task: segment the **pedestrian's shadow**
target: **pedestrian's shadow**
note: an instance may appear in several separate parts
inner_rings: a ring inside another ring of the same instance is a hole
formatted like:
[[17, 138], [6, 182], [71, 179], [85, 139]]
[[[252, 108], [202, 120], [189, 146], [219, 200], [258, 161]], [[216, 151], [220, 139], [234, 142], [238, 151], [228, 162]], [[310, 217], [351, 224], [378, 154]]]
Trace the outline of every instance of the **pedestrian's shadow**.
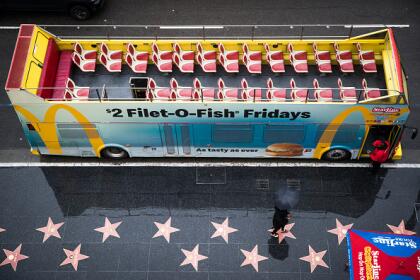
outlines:
[[267, 242], [269, 246], [269, 253], [273, 259], [284, 260], [288, 257], [289, 251], [289, 245], [286, 240], [284, 240], [279, 244], [277, 238], [271, 237]]

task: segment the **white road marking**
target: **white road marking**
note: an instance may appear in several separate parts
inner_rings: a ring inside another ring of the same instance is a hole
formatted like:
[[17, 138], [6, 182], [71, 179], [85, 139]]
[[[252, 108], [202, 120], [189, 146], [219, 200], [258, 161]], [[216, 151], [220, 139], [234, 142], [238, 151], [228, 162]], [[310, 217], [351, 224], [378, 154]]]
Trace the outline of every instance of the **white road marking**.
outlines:
[[21, 27], [18, 26], [0, 26], [0, 30], [17, 30]]
[[[236, 162], [232, 161], [228, 162], [201, 162], [197, 161], [183, 162], [165, 161], [143, 162], [112, 162], [106, 161], [100, 162], [0, 162], [0, 168], [29, 167], [297, 167], [318, 168], [322, 167], [333, 168], [371, 168], [371, 163], [340, 163], [318, 162], [254, 162], [249, 161], [247, 162]], [[420, 164], [414, 163], [386, 163], [381, 166], [384, 168], [407, 168], [416, 169], [420, 168]]]

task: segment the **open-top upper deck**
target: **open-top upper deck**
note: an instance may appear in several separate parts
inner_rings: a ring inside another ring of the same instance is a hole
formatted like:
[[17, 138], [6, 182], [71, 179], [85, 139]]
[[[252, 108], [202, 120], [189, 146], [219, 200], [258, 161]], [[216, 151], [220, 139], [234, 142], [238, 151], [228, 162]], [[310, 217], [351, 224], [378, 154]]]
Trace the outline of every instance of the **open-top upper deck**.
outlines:
[[[119, 26], [101, 26], [75, 27], [22, 25], [19, 35], [6, 86], [9, 94], [29, 93], [46, 102], [97, 102], [104, 101], [171, 102], [252, 102], [298, 103], [361, 104], [365, 103], [384, 104], [407, 104], [407, 93], [392, 29], [388, 27], [361, 35], [361, 30], [367, 32], [380, 26], [306, 26], [207, 26], [195, 27]], [[117, 35], [113, 33], [123, 30], [125, 34]], [[56, 33], [54, 29], [60, 30], [63, 35]], [[107, 34], [97, 35], [103, 31]]]

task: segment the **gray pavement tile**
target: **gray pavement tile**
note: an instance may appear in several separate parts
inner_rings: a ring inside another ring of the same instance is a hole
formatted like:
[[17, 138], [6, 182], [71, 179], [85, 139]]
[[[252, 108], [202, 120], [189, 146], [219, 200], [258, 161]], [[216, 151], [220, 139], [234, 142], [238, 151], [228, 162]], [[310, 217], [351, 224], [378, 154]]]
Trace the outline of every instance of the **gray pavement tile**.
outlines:
[[87, 193], [83, 194], [77, 193], [69, 193], [67, 194], [61, 194], [60, 199], [63, 199], [58, 201], [58, 203], [68, 209], [68, 216], [85, 216], [94, 215], [96, 210], [96, 205], [97, 193]]
[[[267, 246], [269, 260], [267, 261], [269, 266], [269, 273], [288, 273], [299, 274], [300, 270], [299, 261], [299, 255], [297, 254], [296, 245], [290, 245], [289, 239], [279, 244], [271, 244]], [[265, 250], [261, 252], [265, 252]]]
[[37, 244], [23, 244], [21, 253], [29, 257], [29, 259], [24, 260], [18, 263], [18, 267], [20, 271], [31, 272], [53, 272], [57, 271], [59, 263], [61, 263], [62, 253], [63, 252], [61, 244], [44, 244], [41, 243]]
[[114, 193], [110, 194], [106, 193], [101, 193], [96, 196], [95, 214], [105, 216], [115, 217], [119, 217], [128, 216], [131, 202], [131, 195], [124, 193]]
[[[54, 279], [57, 280], [83, 280], [87, 279], [88, 274], [87, 272], [73, 271], [62, 271], [54, 273]], [[53, 279], [51, 278], [45, 278], [48, 279]]]
[[116, 279], [119, 280], [147, 280], [147, 272], [119, 272]]
[[271, 280], [280, 280], [284, 279], [291, 280], [300, 280], [301, 278], [301, 277], [300, 273], [287, 273], [281, 272], [283, 273], [269, 273], [268, 275], [268, 279]]
[[154, 228], [153, 222], [155, 219], [149, 216], [130, 216], [121, 218], [122, 223], [117, 230], [121, 238], [111, 238], [112, 243], [133, 243], [137, 242], [145, 243], [149, 243], [151, 237], [154, 233]]
[[62, 235], [63, 242], [67, 242], [74, 243], [72, 242], [84, 243], [88, 242], [97, 243], [101, 243], [102, 239], [102, 235], [100, 232], [94, 231], [94, 229], [103, 226], [104, 222], [104, 218], [97, 216], [81, 216], [79, 217], [67, 217], [64, 221], [66, 225], [65, 231]]
[[94, 271], [89, 271], [87, 274], [87, 279], [98, 280], [114, 280], [118, 279], [118, 273], [116, 272], [112, 272]]
[[247, 270], [249, 269], [242, 269], [241, 272], [237, 273], [225, 272], [210, 272], [209, 275], [209, 279], [212, 280], [240, 280], [238, 279], [245, 280], [268, 280], [269, 278], [269, 273], [263, 273]]
[[[121, 256], [121, 244], [109, 244], [111, 243], [97, 244], [88, 243], [86, 244], [82, 244], [82, 248], [85, 250], [82, 253], [89, 256], [89, 259], [85, 260], [88, 264], [87, 269], [88, 272], [115, 272], [118, 270], [119, 260]], [[83, 262], [82, 260], [79, 264]], [[88, 262], [86, 261], [91, 260]]]
[[149, 256], [149, 261], [148, 270], [151, 272], [174, 272], [179, 271], [179, 266], [184, 259], [184, 255], [181, 250], [180, 244], [176, 244], [172, 243], [166, 244], [151, 244]]
[[125, 274], [129, 274], [128, 272], [146, 272], [148, 269], [148, 263], [150, 244], [134, 243], [128, 243], [126, 244], [121, 244], [118, 248], [119, 252], [119, 256], [118, 271], [126, 272]]
[[[211, 226], [208, 217], [189, 217], [174, 216], [172, 219], [172, 226], [176, 228], [180, 229], [180, 231], [174, 233], [171, 237], [171, 242], [178, 243], [205, 243], [209, 242], [210, 236], [209, 231]], [[160, 222], [162, 223], [167, 220]]]
[[148, 280], [207, 280], [208, 278], [208, 272], [199, 272], [192, 271], [190, 272], [180, 272], [176, 273], [170, 272], [149, 272], [148, 275]]
[[209, 244], [209, 254], [208, 259], [209, 267], [209, 271], [228, 272], [236, 272], [240, 271], [240, 265], [243, 260], [243, 256], [240, 250], [238, 244], [223, 244]]
[[303, 280], [344, 280], [349, 279], [349, 274], [344, 273], [336, 274], [316, 274], [306, 273], [302, 273], [300, 279]]
[[0, 242], [9, 243], [23, 243], [40, 242], [42, 239], [39, 234], [41, 233], [34, 229], [41, 227], [37, 222], [36, 217], [32, 216], [23, 216], [19, 217], [7, 216], [0, 216], [0, 222], [1, 228], [6, 229], [6, 231], [0, 234]]
[[135, 216], [144, 215], [151, 215], [156, 214], [156, 211], [154, 202], [155, 198], [155, 194], [153, 193], [140, 193], [132, 192], [128, 194], [131, 196], [130, 203], [128, 206], [129, 211], [129, 215]]

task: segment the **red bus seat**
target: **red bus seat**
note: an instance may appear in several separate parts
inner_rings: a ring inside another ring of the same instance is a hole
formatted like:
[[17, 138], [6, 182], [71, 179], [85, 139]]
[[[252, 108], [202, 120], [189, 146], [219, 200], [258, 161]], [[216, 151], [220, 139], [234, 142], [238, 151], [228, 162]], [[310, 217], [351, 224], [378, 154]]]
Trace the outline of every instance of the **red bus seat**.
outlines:
[[70, 76], [72, 64], [72, 51], [61, 51], [58, 66], [55, 79], [53, 97], [55, 99], [62, 99], [64, 96], [64, 89], [67, 80]]
[[49, 99], [50, 98], [58, 99], [62, 99], [64, 96], [66, 80], [70, 76], [72, 61], [71, 54], [72, 56], [72, 51], [64, 51], [60, 52], [56, 43], [53, 38], [49, 38], [46, 53], [39, 83], [37, 93], [37, 95], [43, 98]]

